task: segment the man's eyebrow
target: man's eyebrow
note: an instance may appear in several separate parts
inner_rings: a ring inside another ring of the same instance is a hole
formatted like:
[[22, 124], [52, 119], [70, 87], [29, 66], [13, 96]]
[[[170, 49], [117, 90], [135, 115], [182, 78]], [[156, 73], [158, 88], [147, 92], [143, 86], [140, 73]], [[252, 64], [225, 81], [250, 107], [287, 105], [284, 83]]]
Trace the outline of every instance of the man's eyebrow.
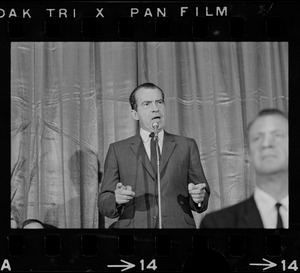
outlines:
[[277, 132], [281, 133], [285, 133], [287, 131], [283, 129], [276, 129], [270, 132], [275, 133], [279, 133]]
[[154, 101], [156, 102], [163, 101], [164, 101], [162, 98], [161, 99], [153, 100], [145, 100], [140, 103], [142, 104], [146, 103], [150, 103]]
[[[272, 133], [277, 133], [278, 132], [283, 133], [287, 132], [283, 129], [276, 129], [269, 131]], [[266, 133], [265, 131], [260, 131], [253, 133], [253, 135], [262, 135]]]

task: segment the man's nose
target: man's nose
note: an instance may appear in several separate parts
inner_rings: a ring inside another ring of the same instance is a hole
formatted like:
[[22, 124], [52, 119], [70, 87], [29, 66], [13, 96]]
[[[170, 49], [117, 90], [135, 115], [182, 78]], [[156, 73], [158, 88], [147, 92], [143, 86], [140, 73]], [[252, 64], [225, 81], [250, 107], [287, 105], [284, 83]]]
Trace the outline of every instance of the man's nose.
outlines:
[[152, 110], [153, 112], [157, 112], [159, 109], [156, 102], [153, 102], [152, 105]]
[[265, 147], [272, 147], [274, 143], [274, 137], [271, 135], [265, 135], [263, 139], [262, 146]]

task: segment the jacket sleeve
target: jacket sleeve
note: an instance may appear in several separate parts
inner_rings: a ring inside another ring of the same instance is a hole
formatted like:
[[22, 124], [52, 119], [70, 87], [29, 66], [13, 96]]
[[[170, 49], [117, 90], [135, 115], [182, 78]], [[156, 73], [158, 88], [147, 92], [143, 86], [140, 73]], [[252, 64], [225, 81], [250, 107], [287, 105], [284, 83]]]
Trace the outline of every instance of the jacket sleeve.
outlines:
[[195, 184], [204, 183], [206, 184], [205, 191], [206, 192], [205, 197], [200, 207], [192, 200], [191, 196], [189, 196], [190, 200], [189, 200], [191, 208], [191, 209], [199, 213], [200, 213], [206, 210], [208, 206], [208, 202], [210, 194], [210, 189], [206, 179], [200, 159], [200, 155], [199, 152], [198, 147], [195, 140], [193, 139], [192, 138], [190, 153], [190, 159], [188, 175], [189, 176], [188, 180], [188, 184], [191, 183]]
[[124, 209], [124, 205], [117, 206], [114, 192], [117, 184], [119, 181], [119, 174], [117, 158], [115, 152], [113, 144], [110, 144], [108, 152], [105, 160], [104, 169], [104, 176], [99, 195], [98, 202], [98, 207], [102, 215], [110, 218], [114, 218], [119, 217], [122, 213]]

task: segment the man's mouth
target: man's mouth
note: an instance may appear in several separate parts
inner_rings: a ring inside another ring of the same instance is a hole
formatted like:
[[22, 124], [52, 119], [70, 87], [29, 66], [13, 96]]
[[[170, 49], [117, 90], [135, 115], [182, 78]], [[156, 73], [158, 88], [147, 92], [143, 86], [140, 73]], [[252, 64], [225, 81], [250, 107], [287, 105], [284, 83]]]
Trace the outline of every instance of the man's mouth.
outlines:
[[263, 155], [262, 158], [262, 159], [275, 158], [278, 156], [271, 154], [267, 155]]
[[161, 119], [161, 117], [159, 116], [155, 116], [157, 117], [153, 117], [152, 120], [156, 120], [156, 121]]

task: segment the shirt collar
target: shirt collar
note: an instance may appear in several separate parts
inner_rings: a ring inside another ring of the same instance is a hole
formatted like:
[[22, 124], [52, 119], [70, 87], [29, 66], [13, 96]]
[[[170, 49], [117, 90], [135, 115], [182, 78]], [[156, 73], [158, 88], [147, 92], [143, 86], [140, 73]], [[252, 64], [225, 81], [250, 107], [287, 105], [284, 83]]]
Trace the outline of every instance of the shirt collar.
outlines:
[[281, 203], [284, 208], [287, 209], [288, 207], [288, 195], [279, 201], [278, 201], [272, 196], [257, 186], [256, 186], [254, 190], [255, 199], [261, 203], [267, 205], [271, 207], [275, 206], [276, 203]]
[[288, 195], [287, 196], [280, 201], [280, 202], [285, 209], [287, 209], [289, 204], [289, 200]]
[[[150, 139], [149, 135], [150, 135], [151, 132], [149, 132], [145, 130], [142, 128], [140, 128], [140, 134], [142, 139], [144, 143], [148, 142]], [[164, 134], [164, 130], [160, 130], [162, 131], [158, 132], [158, 138], [159, 140], [163, 139]]]

